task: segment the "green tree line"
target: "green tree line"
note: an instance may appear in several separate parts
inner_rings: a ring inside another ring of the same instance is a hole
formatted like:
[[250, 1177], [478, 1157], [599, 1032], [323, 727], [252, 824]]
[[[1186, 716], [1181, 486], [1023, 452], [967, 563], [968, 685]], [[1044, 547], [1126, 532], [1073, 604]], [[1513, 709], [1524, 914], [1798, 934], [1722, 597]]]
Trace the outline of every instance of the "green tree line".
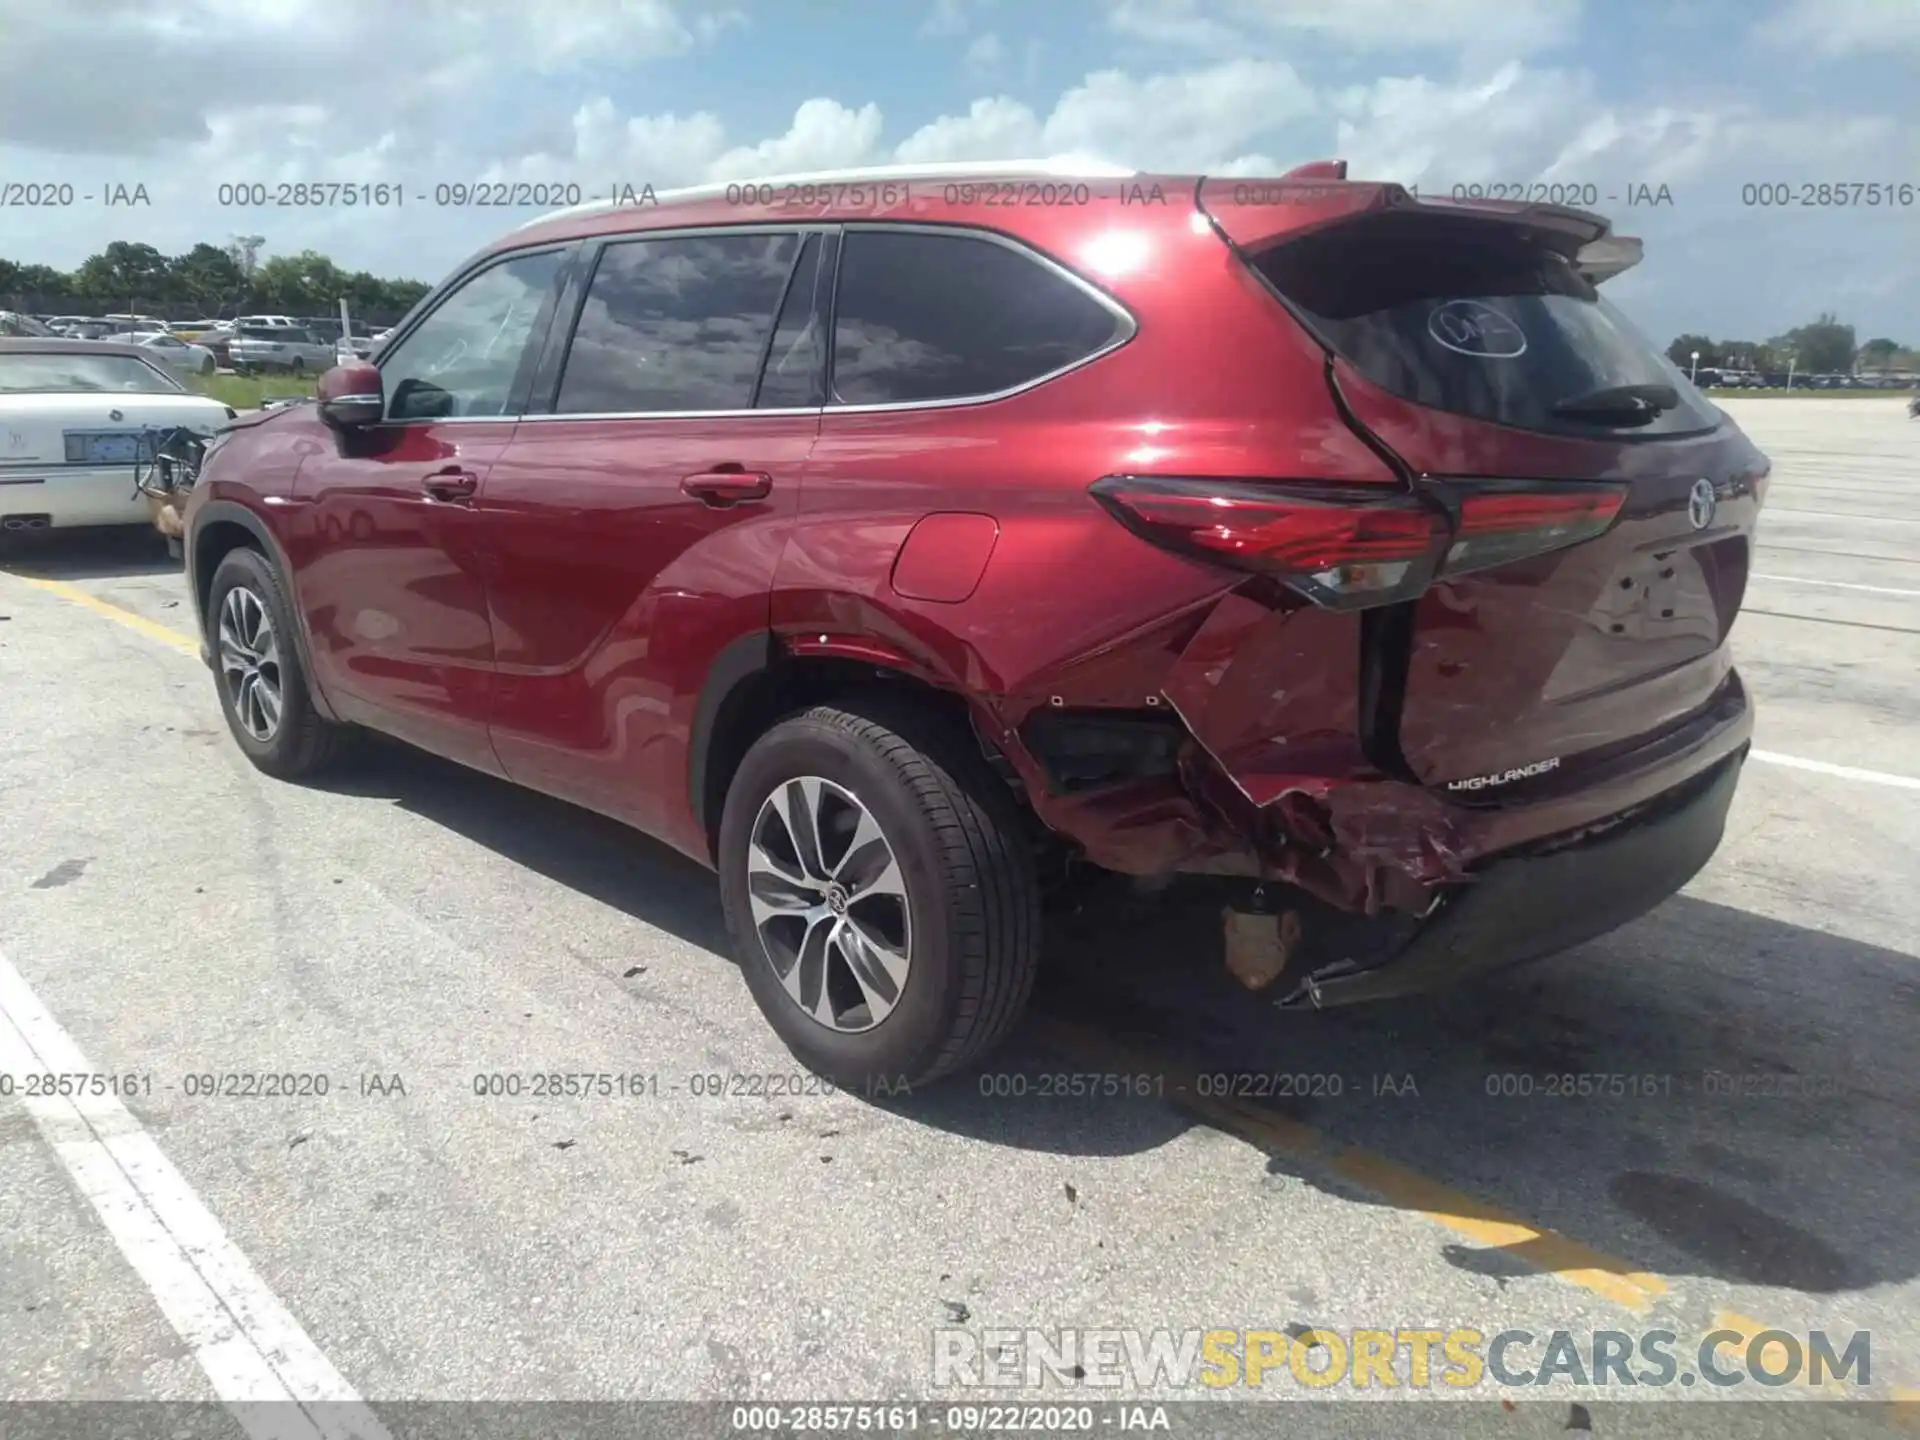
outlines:
[[0, 307], [30, 313], [94, 314], [120, 312], [156, 314], [168, 319], [223, 318], [245, 313], [333, 315], [344, 298], [355, 316], [390, 324], [405, 314], [431, 287], [415, 280], [383, 279], [365, 271], [347, 271], [314, 250], [257, 260], [241, 244], [224, 248], [203, 242], [171, 257], [144, 243], [115, 241], [70, 272], [0, 258]]
[[1684, 370], [1691, 366], [1696, 351], [1700, 368], [1766, 372], [1788, 371], [1790, 356], [1793, 368], [1806, 374], [1850, 374], [1855, 368], [1920, 372], [1920, 351], [1884, 337], [1857, 343], [1855, 329], [1828, 312], [1811, 322], [1764, 341], [1716, 340], [1704, 335], [1682, 334], [1667, 349], [1668, 358]]

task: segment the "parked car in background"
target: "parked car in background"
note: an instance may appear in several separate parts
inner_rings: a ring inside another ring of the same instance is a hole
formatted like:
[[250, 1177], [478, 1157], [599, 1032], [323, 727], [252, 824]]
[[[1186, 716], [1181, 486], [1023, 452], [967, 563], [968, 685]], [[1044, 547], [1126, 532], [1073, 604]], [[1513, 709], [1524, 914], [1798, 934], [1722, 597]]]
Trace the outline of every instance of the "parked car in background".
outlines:
[[[917, 1083], [973, 1062], [1010, 1030], [1038, 963], [1042, 879], [1090, 872], [1216, 887], [1227, 923], [1205, 938], [1245, 983], [1292, 1007], [1399, 996], [1580, 944], [1630, 921], [1687, 883], [1718, 846], [1753, 726], [1729, 645], [1770, 463], [1598, 290], [1638, 249], [1584, 210], [1427, 199], [1325, 163], [1270, 182], [980, 166], [884, 224], [851, 200], [807, 212], [727, 204], [723, 186], [553, 214], [503, 238], [440, 285], [378, 356], [322, 375], [316, 400], [241, 423], [211, 452], [187, 507], [187, 577], [230, 733], [258, 769], [291, 777], [325, 764], [345, 726], [363, 725], [625, 820], [713, 868], [747, 988], [797, 1058], [843, 1084]], [[904, 169], [787, 178], [862, 197], [926, 177]], [[1006, 209], [995, 198], [1038, 177], [1084, 204]], [[1166, 205], [1125, 205], [1150, 182]]]
[[26, 532], [77, 526], [150, 523], [150, 507], [133, 486], [136, 465], [149, 457], [156, 439], [182, 427], [205, 437], [236, 417], [236, 412], [217, 401], [190, 392], [154, 362], [152, 351], [139, 346], [56, 338], [0, 339], [0, 543]]
[[186, 341], [169, 333], [136, 333], [123, 338], [128, 342], [148, 350], [171, 370], [179, 374], [207, 376], [214, 374], [218, 366], [214, 352], [206, 346]]
[[29, 337], [46, 338], [55, 336], [56, 332], [43, 322], [34, 317], [17, 312], [0, 310], [0, 337]]
[[196, 340], [202, 335], [214, 330], [225, 323], [212, 318], [168, 322], [166, 328], [168, 332], [183, 340], [191, 342]]
[[237, 325], [227, 349], [230, 367], [241, 373], [269, 372], [318, 373], [337, 363], [333, 347], [296, 327]]
[[229, 329], [214, 328], [198, 333], [191, 342], [209, 351], [213, 356], [217, 367], [221, 369], [231, 368], [231, 359], [229, 349], [233, 332]]
[[275, 328], [292, 329], [299, 328], [298, 323], [293, 317], [282, 315], [251, 315], [238, 317], [232, 323], [233, 328]]
[[116, 333], [153, 333], [166, 331], [166, 322], [158, 317], [140, 314], [120, 313], [110, 313], [100, 318], [113, 327]]

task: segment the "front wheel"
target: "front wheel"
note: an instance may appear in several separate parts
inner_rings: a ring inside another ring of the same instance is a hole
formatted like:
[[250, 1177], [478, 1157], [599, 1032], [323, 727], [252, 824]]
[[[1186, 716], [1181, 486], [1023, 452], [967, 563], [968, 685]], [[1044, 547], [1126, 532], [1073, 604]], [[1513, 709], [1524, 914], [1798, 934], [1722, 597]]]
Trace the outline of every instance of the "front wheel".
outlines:
[[802, 1064], [837, 1083], [879, 1094], [932, 1080], [972, 1062], [1005, 1037], [1030, 995], [1039, 952], [1040, 915], [1036, 874], [1012, 796], [960, 733], [918, 707], [874, 701], [855, 707], [816, 706], [773, 727], [752, 746], [732, 780], [723, 812], [719, 851], [723, 907], [749, 989], [771, 1025]]
[[280, 778], [294, 778], [321, 769], [338, 751], [343, 729], [325, 720], [314, 706], [295, 638], [294, 616], [283, 585], [273, 565], [259, 552], [244, 548], [231, 551], [218, 563], [209, 594], [207, 612], [217, 685], [224, 715], [237, 743], [257, 769]]

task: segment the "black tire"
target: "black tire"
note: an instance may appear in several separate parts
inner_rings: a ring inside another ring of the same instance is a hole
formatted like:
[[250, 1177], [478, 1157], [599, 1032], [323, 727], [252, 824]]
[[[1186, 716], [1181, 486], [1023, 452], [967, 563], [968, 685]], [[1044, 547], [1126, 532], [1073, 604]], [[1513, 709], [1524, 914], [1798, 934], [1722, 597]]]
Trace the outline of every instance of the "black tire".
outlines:
[[[774, 725], [750, 748], [732, 779], [723, 813], [718, 853], [724, 911], [749, 990], [771, 1025], [803, 1065], [838, 1084], [877, 1095], [928, 1082], [975, 1061], [1003, 1039], [1022, 1013], [1031, 992], [1040, 946], [1039, 887], [1018, 809], [1005, 784], [986, 766], [971, 735], [921, 707], [878, 697], [848, 707], [816, 706]], [[903, 875], [913, 938], [908, 973], [894, 1008], [872, 1029], [850, 1034], [817, 1022], [786, 993], [754, 925], [747, 892], [748, 845], [763, 804], [776, 788], [799, 776], [819, 776], [852, 794], [879, 823]]]
[[[222, 710], [233, 738], [256, 768], [277, 778], [292, 779], [319, 771], [335, 757], [344, 741], [345, 729], [324, 719], [312, 704], [309, 680], [304, 671], [296, 639], [295, 620], [283, 583], [272, 563], [258, 551], [241, 547], [225, 554], [215, 571], [206, 608], [208, 641], [215, 659], [214, 674]], [[264, 740], [251, 733], [238, 715], [236, 695], [220, 662], [220, 624], [228, 593], [244, 587], [266, 612], [273, 628], [278, 656], [277, 674], [281, 703], [279, 721]]]

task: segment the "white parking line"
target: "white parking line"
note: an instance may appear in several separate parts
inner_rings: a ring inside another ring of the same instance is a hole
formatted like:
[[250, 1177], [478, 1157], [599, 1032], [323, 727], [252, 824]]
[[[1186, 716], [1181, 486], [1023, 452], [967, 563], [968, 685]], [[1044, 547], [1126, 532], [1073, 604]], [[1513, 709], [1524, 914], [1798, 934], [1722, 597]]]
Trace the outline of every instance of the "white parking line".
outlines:
[[388, 1433], [264, 1282], [132, 1113], [112, 1094], [27, 1094], [27, 1076], [94, 1077], [97, 1073], [5, 955], [0, 952], [0, 1074], [7, 1075], [42, 1135], [208, 1377], [216, 1393], [254, 1440], [390, 1440]]
[[1768, 507], [1764, 513], [1769, 516], [1784, 515], [1829, 519], [1864, 520], [1876, 525], [1889, 523], [1906, 524], [1920, 524], [1920, 518], [1908, 516], [1892, 516], [1876, 515], [1856, 512], [1818, 511]]
[[1778, 582], [1907, 597], [1920, 597], [1920, 590], [1873, 586], [1847, 582], [1839, 582], [1754, 572], [1750, 578]]
[[1920, 778], [1841, 765], [1755, 749], [1750, 752], [1750, 759], [1852, 780], [1874, 783], [1897, 788], [1920, 790]]

